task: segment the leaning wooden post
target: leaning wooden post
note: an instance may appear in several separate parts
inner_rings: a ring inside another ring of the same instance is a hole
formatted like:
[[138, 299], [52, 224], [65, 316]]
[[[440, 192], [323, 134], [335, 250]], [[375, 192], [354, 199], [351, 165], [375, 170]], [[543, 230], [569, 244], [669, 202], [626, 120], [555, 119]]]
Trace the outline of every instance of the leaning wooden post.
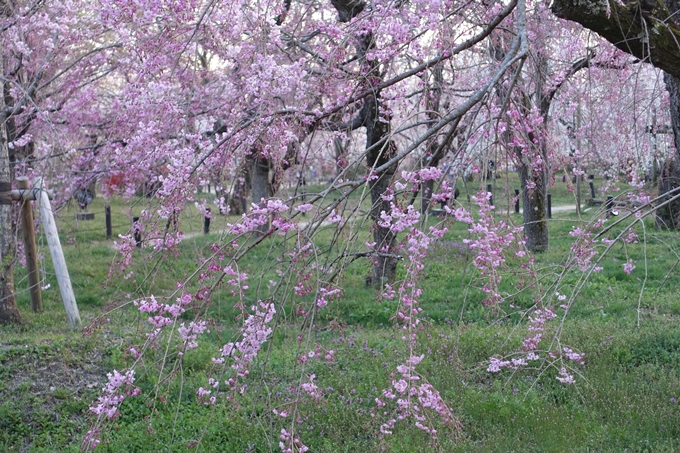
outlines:
[[[22, 225], [25, 255], [28, 272], [28, 277], [32, 312], [39, 312], [43, 310], [41, 293], [36, 244], [33, 213], [30, 199], [35, 197], [22, 197], [21, 204]], [[17, 177], [16, 181], [18, 189], [23, 190], [31, 189], [29, 181], [27, 177]]]
[[71, 282], [59, 239], [56, 225], [47, 193], [43, 190], [43, 183], [42, 178], [35, 178], [34, 185], [40, 192], [36, 197], [39, 208], [42, 226], [47, 240], [62, 298], [69, 323], [72, 328], [78, 327], [81, 322], [78, 309], [72, 287]]

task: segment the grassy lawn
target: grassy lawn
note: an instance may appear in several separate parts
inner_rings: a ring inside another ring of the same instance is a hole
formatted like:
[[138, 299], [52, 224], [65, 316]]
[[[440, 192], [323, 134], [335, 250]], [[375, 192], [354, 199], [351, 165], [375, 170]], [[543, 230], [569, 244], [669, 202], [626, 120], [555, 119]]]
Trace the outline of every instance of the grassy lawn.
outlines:
[[[270, 298], [277, 302], [276, 330], [254, 363], [237, 403], [222, 397], [213, 407], [199, 404], [195, 393], [211, 377], [225, 375], [211, 360], [241, 326], [240, 312], [227, 284], [219, 288], [206, 308], [211, 330], [200, 337], [199, 346], [180, 358], [174, 350], [149, 350], [137, 368], [137, 381], [143, 396], [124, 400], [118, 418], [107, 425], [99, 450], [107, 452], [260, 452], [279, 451], [279, 432], [292, 426], [311, 452], [419, 451], [484, 452], [651, 452], [680, 450], [680, 312], [677, 233], [655, 230], [651, 219], [636, 227], [641, 244], [615, 245], [577, 296], [560, 336], [561, 343], [586, 354], [575, 385], [561, 385], [554, 367], [487, 373], [489, 357], [503, 357], [517, 351], [529, 327], [520, 310], [529, 308], [562, 272], [572, 239], [568, 232], [589, 220], [595, 209], [578, 218], [574, 212], [561, 212], [550, 221], [551, 249], [537, 258], [535, 283], [521, 290], [521, 271], [505, 273], [500, 288], [506, 299], [496, 310], [484, 306], [479, 276], [462, 241], [469, 237], [466, 224], [454, 223], [428, 254], [420, 301], [422, 326], [414, 353], [426, 355], [416, 370], [438, 389], [464, 427], [459, 431], [434, 420], [439, 436], [436, 444], [409, 419], [397, 422], [393, 434], [381, 435], [379, 426], [387, 420], [376, 404], [407, 355], [401, 329], [392, 325], [397, 303], [380, 297], [364, 284], [371, 263], [356, 259], [342, 271], [343, 297], [316, 311], [314, 325], [298, 312], [312, 301], [311, 295], [279, 300], [267, 283], [277, 278], [276, 263], [287, 261], [292, 237], [273, 237], [262, 242], [238, 266], [258, 279], [250, 279], [242, 300], [249, 305]], [[61, 239], [84, 325], [98, 324], [89, 334], [69, 331], [49, 258], [43, 271], [50, 288], [43, 292], [45, 312], [31, 314], [24, 269], [16, 269], [17, 300], [26, 325], [0, 327], [0, 451], [75, 452], [92, 422], [87, 407], [97, 399], [109, 371], [128, 367], [135, 361], [127, 349], [140, 344], [150, 325], [128, 300], [132, 298], [169, 297], [213, 252], [209, 246], [226, 242], [220, 232], [235, 217], [214, 216], [211, 235], [193, 234], [202, 232], [203, 218], [191, 204], [177, 224], [189, 237], [180, 244], [180, 254], [155, 254], [150, 246], [135, 251], [135, 263], [123, 273], [116, 270], [117, 253], [105, 236], [103, 200], [97, 198], [89, 210], [95, 213], [95, 221], [73, 221], [73, 211], [60, 211]], [[358, 251], [371, 236], [367, 222], [333, 242], [333, 229], [326, 225], [314, 241], [318, 251], [336, 250], [350, 243], [348, 251]], [[115, 237], [129, 230], [130, 218], [153, 206], [145, 199], [133, 205], [111, 200]], [[299, 384], [313, 374], [323, 396], [317, 402], [300, 397]], [[573, 195], [560, 178], [552, 189], [554, 206], [573, 204]], [[568, 295], [579, 282], [580, 273], [573, 270], [562, 275], [560, 292]], [[496, 180], [494, 194], [503, 194], [518, 185], [514, 173]], [[335, 360], [297, 360], [311, 350], [334, 351]], [[497, 215], [504, 218], [507, 206], [507, 196], [497, 196]], [[630, 258], [637, 268], [627, 275], [621, 266]], [[194, 292], [207, 283], [187, 282], [186, 291]], [[354, 195], [349, 207], [369, 208]], [[273, 414], [273, 409], [293, 414], [284, 418]], [[559, 318], [548, 325], [549, 334], [557, 328]], [[181, 318], [188, 323], [194, 315], [187, 311]], [[172, 380], [164, 380], [170, 369], [175, 370]], [[151, 398], [158, 389], [164, 398]], [[308, 186], [310, 194], [323, 188]], [[510, 215], [516, 224], [521, 216]]]

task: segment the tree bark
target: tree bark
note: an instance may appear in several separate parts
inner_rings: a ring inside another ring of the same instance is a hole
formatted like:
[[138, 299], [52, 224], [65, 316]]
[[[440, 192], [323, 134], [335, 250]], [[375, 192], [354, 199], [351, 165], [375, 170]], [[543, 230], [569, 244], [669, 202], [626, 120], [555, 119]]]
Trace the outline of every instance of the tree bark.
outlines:
[[[270, 164], [268, 159], [261, 157], [255, 157], [253, 165], [252, 178], [252, 199], [254, 204], [262, 205], [262, 199], [268, 200], [273, 194], [269, 178], [270, 170]], [[270, 228], [270, 221], [258, 227], [258, 231], [263, 234], [268, 232]]]
[[680, 29], [673, 21], [668, 7], [662, 0], [658, 0], [656, 6], [650, 14], [642, 15], [633, 7], [629, 8], [620, 4], [615, 0], [554, 0], [551, 8], [553, 13], [560, 18], [576, 22], [600, 35], [621, 50], [655, 66], [680, 79]]
[[[433, 82], [428, 85], [426, 104], [426, 111], [430, 124], [437, 122], [441, 100], [443, 79], [443, 66], [439, 64], [432, 68]], [[428, 143], [425, 155], [421, 161], [421, 167], [437, 167], [442, 159], [447, 154], [444, 148], [440, 149], [440, 144], [435, 135]], [[427, 180], [422, 184], [421, 191], [421, 214], [425, 214], [430, 208], [431, 197], [434, 190], [434, 180]], [[443, 143], [441, 146], [446, 147], [447, 143]]]
[[[667, 193], [679, 187], [680, 187], [680, 79], [668, 73], [664, 73], [664, 80], [669, 94], [670, 104], [670, 114], [674, 138], [676, 152], [674, 157], [668, 160], [663, 167], [659, 183], [659, 194]], [[658, 211], [656, 221], [658, 226], [668, 228], [676, 229], [680, 228], [680, 199], [673, 201], [663, 208]], [[666, 200], [673, 197], [667, 195]]]
[[[381, 211], [391, 212], [391, 205], [389, 201], [384, 200], [382, 196], [391, 184], [397, 168], [396, 163], [377, 175], [369, 176], [369, 185], [371, 196], [372, 206], [370, 214], [374, 222], [373, 230], [376, 254], [372, 277], [373, 286], [381, 288], [387, 283], [393, 282], [396, 278], [397, 259], [394, 250], [396, 236], [391, 228], [380, 226], [378, 222]], [[367, 97], [361, 112], [366, 130], [366, 142], [368, 171], [386, 164], [396, 153], [396, 145], [391, 141], [386, 140], [390, 132], [390, 126], [389, 119], [380, 117], [380, 91]], [[374, 45], [374, 38], [371, 32], [360, 38], [358, 52], [366, 71], [365, 77], [376, 86], [379, 70], [377, 61], [366, 62], [365, 55]]]
[[[524, 230], [526, 243], [525, 245], [528, 250], [534, 252], [538, 252], [547, 251], [549, 244], [549, 233], [548, 229], [546, 208], [547, 204], [547, 173], [544, 166], [543, 170], [537, 174], [531, 172], [529, 166], [523, 163], [518, 165], [522, 194]], [[530, 180], [536, 186], [531, 189], [527, 188]]]
[[[248, 156], [242, 164], [234, 183], [229, 199], [230, 214], [235, 215], [242, 215], [247, 213], [248, 207], [248, 200], [251, 192], [252, 184], [252, 171], [253, 163], [251, 158]], [[215, 195], [219, 197], [219, 194]]]
[[[370, 215], [374, 222], [373, 231], [376, 253], [372, 274], [369, 280], [377, 287], [383, 287], [385, 283], [391, 282], [396, 279], [397, 258], [394, 249], [396, 236], [391, 229], [380, 226], [378, 220], [382, 211], [391, 212], [390, 202], [383, 200], [382, 196], [389, 187], [397, 168], [396, 164], [389, 167], [378, 175], [369, 175], [369, 185], [372, 203]], [[387, 163], [396, 151], [396, 145], [388, 140], [390, 129], [389, 118], [380, 118], [380, 91], [376, 90], [366, 97], [360, 115], [361, 125], [366, 128], [366, 142], [368, 171]], [[368, 87], [379, 87], [380, 80], [379, 61], [375, 60], [367, 61], [366, 54], [375, 45], [373, 33], [369, 31], [364, 34], [356, 36], [357, 44], [357, 56], [362, 68], [362, 74]], [[363, 0], [329, 0], [338, 13], [338, 21], [343, 22], [348, 22], [358, 15], [365, 8], [366, 4]]]
[[[518, 159], [520, 163], [519, 170], [521, 189], [522, 189], [524, 230], [527, 249], [533, 252], [540, 252], [547, 251], [549, 247], [549, 231], [547, 221], [547, 193], [550, 167], [548, 157], [546, 138], [546, 131], [551, 101], [555, 91], [544, 93], [545, 79], [548, 69], [548, 64], [545, 55], [539, 51], [536, 55], [537, 69], [534, 76], [536, 81], [535, 96], [535, 101], [543, 118], [542, 130], [538, 131], [538, 140], [534, 139], [533, 134], [529, 134], [530, 142], [537, 141], [536, 151], [540, 156], [542, 163], [538, 171], [531, 169], [525, 159]], [[529, 112], [529, 105], [527, 105], [527, 115]], [[529, 189], [530, 181], [533, 188]]]
[[[16, 259], [16, 253], [15, 231], [16, 225], [13, 221], [13, 202], [0, 196], [0, 323], [21, 323], [22, 319], [17, 306], [14, 291], [14, 267]], [[0, 192], [10, 191], [13, 171], [10, 161], [8, 143], [7, 118], [0, 114]], [[0, 96], [0, 112], [4, 112], [5, 104], [4, 89], [6, 84], [2, 83], [2, 90], [3, 96]], [[4, 63], [0, 55], [0, 74], [4, 74]]]

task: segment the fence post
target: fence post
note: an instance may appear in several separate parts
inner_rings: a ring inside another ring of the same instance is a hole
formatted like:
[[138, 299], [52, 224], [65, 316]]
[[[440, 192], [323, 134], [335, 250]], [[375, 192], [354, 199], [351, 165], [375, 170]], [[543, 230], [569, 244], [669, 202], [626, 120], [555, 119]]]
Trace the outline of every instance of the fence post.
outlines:
[[606, 205], [606, 217], [608, 218], [612, 215], [613, 205], [614, 205], [613, 200], [613, 196], [607, 196]]
[[210, 224], [211, 218], [210, 220], [209, 213], [211, 212], [211, 208], [209, 207], [207, 207], [206, 211], [207, 211], [205, 216], [204, 219], [204, 234], [209, 234], [210, 228]]
[[105, 216], [106, 234], [106, 238], [109, 239], [112, 237], [112, 233], [111, 212], [111, 208], [109, 205], [105, 206]]
[[56, 225], [47, 193], [43, 188], [42, 178], [36, 178], [34, 182], [34, 187], [40, 191], [36, 195], [42, 226], [47, 240], [60, 290], [69, 323], [72, 328], [76, 328], [81, 322], [78, 309], [73, 291], [71, 282], [61, 246]]
[[[40, 280], [37, 257], [37, 250], [35, 237], [34, 220], [33, 211], [29, 197], [22, 197], [21, 204], [22, 225], [24, 246], [28, 274], [29, 288], [32, 312], [39, 312], [43, 310], [40, 284]], [[17, 186], [19, 189], [30, 190], [31, 186], [27, 177], [16, 177]]]
[[591, 197], [594, 201], [595, 197], [595, 190], [593, 181], [589, 181], [589, 185], [591, 193]]
[[141, 243], [142, 239], [141, 234], [141, 230], [140, 232], [141, 227], [138, 222], [139, 222], [140, 217], [134, 216], [133, 219], [133, 223], [132, 227], [134, 239], [135, 239], [136, 245], [137, 248], [141, 248]]

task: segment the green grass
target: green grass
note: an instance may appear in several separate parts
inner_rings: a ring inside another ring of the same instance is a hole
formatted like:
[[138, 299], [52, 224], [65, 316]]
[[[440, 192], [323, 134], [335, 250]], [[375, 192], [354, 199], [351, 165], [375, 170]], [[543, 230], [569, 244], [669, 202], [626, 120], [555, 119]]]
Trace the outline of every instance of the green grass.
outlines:
[[[649, 221], [637, 229], [646, 246], [616, 245], [602, 261], [603, 271], [592, 276], [577, 297], [560, 336], [562, 344], [587, 354], [574, 387], [558, 383], [556, 366], [493, 374], [486, 372], [489, 357], [517, 352], [528, 326], [520, 311], [530, 307], [560, 274], [572, 240], [568, 232], [582, 221], [573, 213], [561, 213], [550, 221], [551, 249], [537, 257], [538, 280], [522, 292], [516, 289], [523, 276], [510, 259], [499, 290], [509, 298], [496, 310], [484, 306], [478, 277], [463, 241], [468, 237], [466, 225], [453, 224], [444, 238], [433, 246], [426, 262], [421, 301], [423, 325], [414, 354], [426, 356], [417, 371], [439, 390], [464, 427], [460, 432], [434, 421], [440, 437], [434, 451], [471, 452], [633, 452], [680, 451], [680, 336], [677, 257], [677, 233], [655, 230]], [[275, 236], [258, 245], [238, 266], [253, 276], [242, 300], [247, 306], [271, 297], [277, 304], [278, 326], [251, 369], [237, 404], [222, 397], [216, 406], [197, 405], [195, 393], [217, 370], [210, 358], [238, 331], [240, 312], [227, 284], [217, 290], [207, 311], [211, 331], [180, 360], [172, 343], [167, 358], [162, 349], [149, 350], [138, 368], [137, 381], [145, 396], [125, 400], [118, 418], [106, 426], [101, 452], [194, 451], [215, 452], [278, 451], [279, 432], [294, 423], [301, 440], [315, 452], [375, 451], [418, 452], [430, 449], [428, 436], [413, 426], [413, 419], [397, 422], [393, 435], [380, 435], [379, 425], [387, 420], [375, 403], [407, 356], [402, 330], [392, 326], [397, 302], [376, 297], [376, 291], [364, 285], [371, 263], [358, 259], [341, 271], [342, 297], [315, 313], [316, 324], [310, 328], [300, 311], [310, 306], [312, 295], [284, 299], [268, 287], [269, 280], [284, 280], [274, 270], [289, 261], [293, 238]], [[84, 324], [100, 319], [100, 327], [87, 336], [69, 330], [49, 258], [44, 260], [46, 280], [52, 287], [43, 292], [45, 312], [31, 314], [24, 271], [16, 269], [17, 302], [27, 324], [0, 328], [0, 451], [76, 452], [92, 421], [87, 409], [96, 399], [109, 371], [129, 367], [134, 361], [128, 351], [149, 328], [144, 318], [127, 302], [131, 298], [168, 297], [211, 253], [209, 245], [225, 241], [218, 232], [235, 218], [215, 216], [212, 235], [197, 234], [182, 242], [179, 254], [155, 254], [150, 247], [135, 251], [135, 264], [123, 273], [115, 269], [116, 253], [104, 234], [103, 201], [98, 197], [89, 210], [96, 213], [95, 221], [75, 223], [72, 211], [60, 211], [61, 239]], [[318, 404], [301, 397], [295, 417], [278, 418], [271, 409], [294, 411], [298, 384], [313, 374], [324, 395]], [[114, 236], [128, 232], [131, 215], [140, 214], [142, 203], [132, 206], [113, 198]], [[356, 237], [345, 234], [332, 250], [355, 243], [346, 252], [361, 251], [370, 234], [368, 222], [357, 229]], [[202, 219], [193, 207], [179, 220], [180, 229], [188, 234], [202, 231]], [[320, 254], [332, 246], [333, 230], [325, 226], [314, 242]], [[563, 275], [560, 291], [570, 295], [581, 274], [573, 270]], [[297, 359], [314, 350], [335, 352], [335, 361]], [[558, 179], [552, 205], [567, 204], [570, 194]], [[628, 276], [621, 267], [628, 257], [636, 260], [636, 269]], [[188, 282], [186, 290], [192, 293], [214, 280]], [[158, 387], [164, 400], [149, 398]], [[186, 323], [194, 317], [189, 312], [181, 317]], [[556, 321], [549, 324], [549, 335], [558, 326]], [[165, 380], [173, 366], [175, 379]], [[308, 193], [323, 190], [309, 185]], [[360, 203], [354, 194], [350, 204]], [[322, 260], [319, 268], [332, 265]]]

